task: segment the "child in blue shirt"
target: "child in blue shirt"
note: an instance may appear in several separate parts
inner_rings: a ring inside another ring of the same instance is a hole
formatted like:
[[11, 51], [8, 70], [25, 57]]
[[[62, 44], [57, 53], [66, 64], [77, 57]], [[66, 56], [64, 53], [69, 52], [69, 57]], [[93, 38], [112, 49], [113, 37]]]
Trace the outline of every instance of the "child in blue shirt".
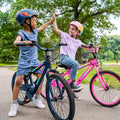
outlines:
[[[25, 74], [29, 72], [30, 72], [30, 68], [32, 68], [36, 67], [40, 64], [38, 58], [38, 56], [37, 47], [25, 46], [20, 46], [19, 48], [20, 52], [18, 64], [17, 69], [17, 74], [16, 81], [13, 92], [13, 103], [11, 105], [10, 110], [8, 114], [9, 118], [10, 117], [16, 116], [19, 106], [17, 102], [18, 92], [19, 94], [20, 87], [23, 81], [24, 75]], [[37, 24], [36, 22], [37, 14], [34, 10], [30, 9], [22, 9], [24, 10], [20, 10], [16, 15], [16, 19], [19, 25], [23, 26], [23, 30], [19, 31], [17, 35], [17, 37], [14, 43], [14, 45], [15, 47], [17, 43], [32, 43], [33, 40], [37, 42], [38, 31], [39, 32], [43, 30], [50, 24], [54, 21], [54, 17], [51, 18], [51, 20], [40, 27], [38, 28], [36, 28]], [[35, 97], [33, 99], [33, 103], [39, 108], [45, 108], [45, 106], [42, 102], [40, 98], [41, 88], [42, 90], [42, 84], [41, 84], [37, 92]], [[36, 76], [39, 77], [41, 72], [40, 69], [38, 72], [37, 70]]]

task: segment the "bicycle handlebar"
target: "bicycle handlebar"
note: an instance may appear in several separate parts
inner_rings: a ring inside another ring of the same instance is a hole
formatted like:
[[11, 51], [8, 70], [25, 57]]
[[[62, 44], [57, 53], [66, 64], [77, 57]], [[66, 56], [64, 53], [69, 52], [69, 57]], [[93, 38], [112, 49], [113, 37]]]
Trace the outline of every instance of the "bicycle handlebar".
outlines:
[[[92, 45], [94, 44], [90, 44], [89, 46], [82, 44], [81, 47], [90, 48], [92, 53], [96, 53], [100, 50], [98, 49], [102, 49], [100, 47], [96, 47]], [[96, 48], [96, 51], [93, 50], [93, 48]]]
[[82, 44], [82, 47], [89, 48], [93, 48], [96, 47], [92, 45], [94, 44], [90, 44], [89, 46]]
[[41, 50], [44, 51], [52, 51], [58, 46], [66, 46], [68, 44], [60, 43], [58, 44], [57, 44], [52, 48], [50, 49], [46, 48], [42, 48], [37, 44], [33, 45], [36, 46]]
[[20, 46], [27, 46], [25, 45], [35, 46], [39, 48], [40, 50], [45, 51], [52, 51], [58, 46], [67, 46], [67, 44], [63, 43], [56, 44], [53, 48], [50, 49], [46, 48], [42, 48], [34, 41], [31, 42], [33, 43], [18, 43], [15, 45]]

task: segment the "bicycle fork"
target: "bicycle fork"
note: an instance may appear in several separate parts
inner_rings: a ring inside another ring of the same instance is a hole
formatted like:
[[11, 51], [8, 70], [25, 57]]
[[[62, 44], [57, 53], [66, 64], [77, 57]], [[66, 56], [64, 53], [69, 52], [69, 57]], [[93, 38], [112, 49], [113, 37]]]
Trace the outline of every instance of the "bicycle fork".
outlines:
[[[54, 79], [54, 81], [50, 82], [52, 78], [49, 77], [49, 73], [50, 72], [46, 73], [47, 80], [49, 81], [49, 86], [46, 86], [49, 87], [50, 92], [52, 99], [52, 100], [57, 101], [58, 98], [62, 98], [61, 99], [63, 98], [62, 89], [63, 88], [60, 88], [64, 86], [60, 84], [62, 83], [58, 82], [60, 81], [56, 79], [58, 78]], [[59, 95], [54, 96], [54, 94], [52, 88], [53, 87], [58, 88], [59, 93], [57, 94]], [[47, 88], [47, 89], [48, 89], [49, 88]]]
[[99, 67], [98, 67], [96, 67], [97, 73], [99, 80], [105, 91], [107, 91], [109, 88], [106, 82], [105, 81], [104, 77], [103, 77], [101, 72], [100, 74], [101, 70]]

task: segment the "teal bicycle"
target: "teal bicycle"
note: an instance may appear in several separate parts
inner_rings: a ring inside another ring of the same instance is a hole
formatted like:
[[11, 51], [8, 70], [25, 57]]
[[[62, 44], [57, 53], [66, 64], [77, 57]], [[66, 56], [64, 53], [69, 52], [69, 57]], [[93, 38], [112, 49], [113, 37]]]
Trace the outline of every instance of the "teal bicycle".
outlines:
[[[46, 85], [46, 93], [47, 103], [50, 110], [52, 114], [55, 119], [56, 120], [73, 120], [75, 111], [75, 104], [73, 95], [70, 87], [65, 79], [56, 71], [51, 68], [51, 64], [50, 60], [49, 51], [53, 51], [57, 46], [62, 46], [66, 44], [56, 44], [52, 49], [42, 48], [37, 44], [33, 41], [34, 42], [30, 44], [20, 43], [16, 45], [19, 46], [23, 46], [27, 45], [39, 47], [37, 48], [39, 49], [46, 52], [46, 60], [37, 67], [32, 70], [29, 73], [25, 74], [23, 82], [20, 88], [20, 91], [17, 100], [20, 105], [22, 105], [26, 104], [30, 102], [37, 91], [44, 77], [45, 75], [47, 80]], [[35, 72], [40, 69], [42, 69], [42, 73], [40, 77], [37, 79], [35, 79]], [[14, 88], [16, 77], [16, 72], [15, 72], [12, 79], [12, 91]], [[52, 81], [56, 81], [56, 85], [55, 87], [51, 87]], [[51, 71], [54, 74], [50, 74]], [[63, 88], [64, 90], [64, 95], [63, 92]], [[62, 89], [61, 87], [62, 84]]]

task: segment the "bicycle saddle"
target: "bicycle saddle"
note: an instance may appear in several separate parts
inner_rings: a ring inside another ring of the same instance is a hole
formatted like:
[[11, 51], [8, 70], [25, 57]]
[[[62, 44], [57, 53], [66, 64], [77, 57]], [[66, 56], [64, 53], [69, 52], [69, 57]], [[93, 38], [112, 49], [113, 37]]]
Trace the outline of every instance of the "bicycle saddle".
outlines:
[[62, 64], [60, 63], [58, 63], [58, 66], [66, 69], [70, 69], [70, 67]]

